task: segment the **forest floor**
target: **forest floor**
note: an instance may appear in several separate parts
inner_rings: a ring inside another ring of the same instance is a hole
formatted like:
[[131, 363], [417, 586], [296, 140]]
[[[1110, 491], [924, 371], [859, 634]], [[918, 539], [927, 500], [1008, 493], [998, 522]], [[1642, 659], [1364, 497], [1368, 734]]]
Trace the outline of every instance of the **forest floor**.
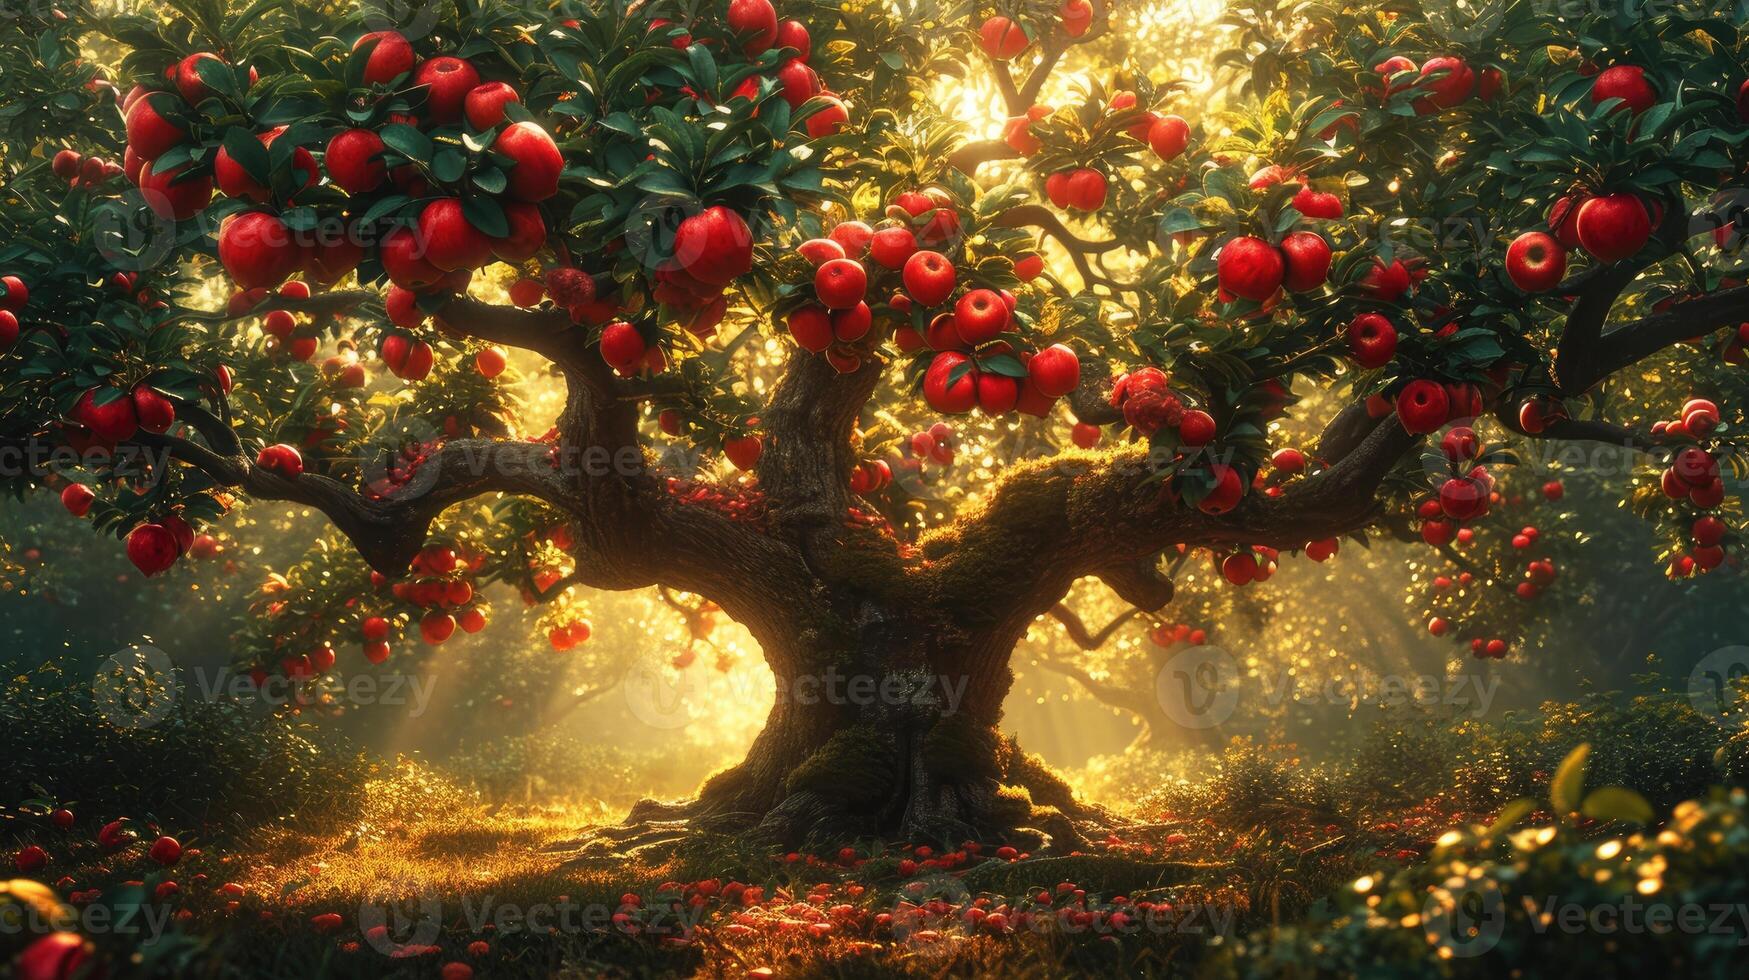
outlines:
[[[148, 863], [127, 852], [98, 855], [59, 883], [74, 905], [143, 903], [144, 932], [163, 927], [164, 939], [140, 945], [142, 973], [274, 977], [724, 976], [1056, 976], [1072, 973], [1165, 974], [1288, 914], [1378, 863], [1418, 860], [1448, 817], [1422, 808], [1366, 829], [1319, 823], [1313, 814], [1272, 813], [1269, 829], [1243, 833], [1163, 818], [1069, 856], [1013, 854], [998, 842], [968, 843], [952, 851], [871, 845], [818, 854], [752, 852], [727, 841], [695, 841], [659, 856], [575, 859], [581, 811], [566, 806], [487, 806], [411, 777], [375, 783], [346, 829], [328, 832], [264, 830], [249, 844], [190, 850], [177, 865], [134, 879]], [[175, 893], [155, 902], [165, 882], [176, 882]]]
[[[226, 753], [234, 738], [187, 743], [169, 757], [202, 763], [170, 787], [151, 766], [161, 746], [119, 741], [94, 754], [82, 729], [21, 726], [42, 759], [0, 809], [0, 827], [22, 876], [0, 884], [0, 968], [26, 980], [94, 980], [98, 972], [69, 969], [64, 952], [93, 943], [105, 980], [546, 977], [1025, 977], [1088, 976], [1306, 977], [1544, 974], [1744, 976], [1749, 964], [1749, 730], [1721, 726], [1671, 698], [1550, 704], [1534, 723], [1384, 726], [1346, 757], [1312, 763], [1292, 744], [1237, 741], [1195, 765], [1138, 758], [1129, 807], [1109, 835], [1069, 854], [1019, 854], [1002, 842], [842, 842], [785, 854], [719, 833], [606, 854], [579, 846], [604, 820], [602, 802], [500, 803], [412, 761], [373, 763], [351, 783], [340, 756], [315, 756], [297, 739]], [[1589, 915], [1643, 912], [1650, 904], [1704, 928], [1604, 933]], [[174, 833], [183, 844], [179, 860], [154, 862], [158, 833]], [[1587, 914], [1580, 927], [1550, 927], [1556, 906]], [[56, 825], [49, 799], [67, 800], [80, 816]], [[43, 909], [53, 916], [18, 928], [15, 908]]]

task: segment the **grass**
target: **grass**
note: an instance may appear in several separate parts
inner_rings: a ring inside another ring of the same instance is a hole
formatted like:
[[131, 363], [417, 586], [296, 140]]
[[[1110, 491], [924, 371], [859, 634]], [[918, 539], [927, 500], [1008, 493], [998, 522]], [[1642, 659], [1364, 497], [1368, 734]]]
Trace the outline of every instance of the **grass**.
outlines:
[[[1411, 910], [1457, 866], [1472, 875], [1498, 869], [1505, 889], [1541, 864], [1532, 853], [1501, 853], [1503, 834], [1483, 831], [1515, 792], [1545, 800], [1550, 774], [1580, 740], [1591, 746], [1593, 783], [1645, 781], [1655, 813], [1705, 793], [1708, 782], [1743, 782], [1744, 735], [1688, 718], [1663, 700], [1553, 707], [1538, 720], [1485, 726], [1387, 725], [1348, 756], [1311, 763], [1292, 745], [1239, 742], [1198, 761], [1195, 779], [1155, 778], [1150, 792], [1133, 792], [1132, 822], [1077, 855], [1004, 855], [997, 840], [944, 852], [901, 842], [864, 841], [811, 854], [778, 854], [728, 835], [693, 839], [675, 850], [576, 860], [578, 835], [600, 820], [599, 803], [496, 804], [419, 765], [380, 763], [343, 805], [242, 829], [214, 830], [172, 868], [156, 868], [144, 855], [153, 834], [150, 819], [138, 822], [145, 840], [112, 852], [91, 842], [104, 817], [94, 812], [65, 834], [29, 807], [10, 813], [0, 832], [47, 847], [52, 864], [37, 875], [86, 918], [81, 928], [104, 951], [110, 977], [445, 977], [630, 976], [1019, 977], [1077, 975], [1342, 976], [1369, 966], [1389, 973], [1466, 972], [1484, 963], [1445, 963], [1417, 934], [1410, 913], [1382, 919], [1356, 903], [1355, 880], [1379, 881], [1379, 899]], [[1668, 831], [1624, 838], [1641, 857], [1684, 868], [1671, 889], [1704, 895], [1749, 872], [1749, 838], [1700, 854]], [[1538, 822], [1564, 857], [1560, 872], [1540, 875], [1535, 896], [1605, 894], [1584, 877], [1595, 850], [1617, 827], [1595, 820], [1570, 823], [1524, 805], [1518, 819]], [[153, 941], [90, 926], [91, 909], [174, 912], [167, 933]], [[1697, 829], [1743, 825], [1741, 793], [1686, 822]], [[1607, 948], [1594, 935], [1548, 955], [1550, 963]], [[0, 934], [0, 963], [30, 937]], [[1638, 950], [1640, 956], [1697, 954], [1700, 946]], [[177, 893], [152, 898], [170, 880]]]

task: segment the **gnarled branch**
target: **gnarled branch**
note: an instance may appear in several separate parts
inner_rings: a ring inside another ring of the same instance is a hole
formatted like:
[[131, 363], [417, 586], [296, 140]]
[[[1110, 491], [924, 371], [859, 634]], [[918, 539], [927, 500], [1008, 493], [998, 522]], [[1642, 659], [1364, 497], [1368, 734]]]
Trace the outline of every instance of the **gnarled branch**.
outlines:
[[370, 497], [329, 477], [311, 472], [289, 478], [258, 467], [243, 453], [228, 454], [181, 437], [140, 433], [135, 438], [140, 444], [167, 451], [171, 457], [199, 469], [221, 485], [239, 489], [258, 499], [287, 501], [311, 507], [324, 513], [353, 543], [368, 563], [386, 575], [400, 575], [424, 543], [431, 522], [451, 505], [489, 492], [527, 494], [561, 507], [575, 506], [570, 488], [560, 476], [550, 446], [538, 443], [479, 440], [452, 440], [426, 460], [410, 480], [379, 497]]
[[1102, 647], [1118, 629], [1138, 614], [1138, 610], [1134, 608], [1124, 611], [1097, 632], [1090, 631], [1081, 616], [1060, 601], [1049, 610], [1049, 615], [1060, 623], [1071, 640], [1084, 650], [1096, 650]]

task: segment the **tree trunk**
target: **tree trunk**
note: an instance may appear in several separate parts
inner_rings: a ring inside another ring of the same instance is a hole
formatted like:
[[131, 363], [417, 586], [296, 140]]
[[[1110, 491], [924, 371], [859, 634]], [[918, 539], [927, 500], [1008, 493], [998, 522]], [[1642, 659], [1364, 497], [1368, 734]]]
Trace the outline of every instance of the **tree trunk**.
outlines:
[[1068, 849], [1084, 841], [1076, 822], [1088, 828], [1098, 812], [1077, 802], [1068, 786], [998, 731], [1002, 703], [1012, 681], [1007, 660], [1025, 625], [991, 624], [971, 630], [940, 617], [923, 617], [866, 599], [792, 605], [814, 628], [759, 629], [795, 615], [749, 616], [776, 679], [777, 702], [743, 762], [709, 779], [695, 802], [678, 807], [646, 802], [633, 811], [632, 820], [684, 815], [719, 826], [753, 828], [761, 837], [788, 847], [823, 838], [894, 837], [953, 846], [964, 840], [1000, 841], [1031, 849]]

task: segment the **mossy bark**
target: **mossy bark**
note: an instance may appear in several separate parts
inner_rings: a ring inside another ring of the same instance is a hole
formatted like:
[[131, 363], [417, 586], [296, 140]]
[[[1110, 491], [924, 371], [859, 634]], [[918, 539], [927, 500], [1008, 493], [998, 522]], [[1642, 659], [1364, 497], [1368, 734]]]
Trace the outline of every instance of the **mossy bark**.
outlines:
[[[1026, 622], [975, 624], [930, 606], [898, 608], [859, 592], [819, 584], [808, 600], [791, 599], [784, 615], [750, 618], [776, 678], [777, 702], [743, 762], [710, 778], [685, 813], [715, 827], [748, 829], [786, 848], [871, 836], [955, 845], [964, 840], [1012, 842], [1031, 849], [1075, 847], [1100, 814], [1076, 801], [1068, 786], [998, 731], [1002, 702], [1012, 682], [1007, 659]], [[662, 817], [663, 811], [649, 806], [633, 816]]]

